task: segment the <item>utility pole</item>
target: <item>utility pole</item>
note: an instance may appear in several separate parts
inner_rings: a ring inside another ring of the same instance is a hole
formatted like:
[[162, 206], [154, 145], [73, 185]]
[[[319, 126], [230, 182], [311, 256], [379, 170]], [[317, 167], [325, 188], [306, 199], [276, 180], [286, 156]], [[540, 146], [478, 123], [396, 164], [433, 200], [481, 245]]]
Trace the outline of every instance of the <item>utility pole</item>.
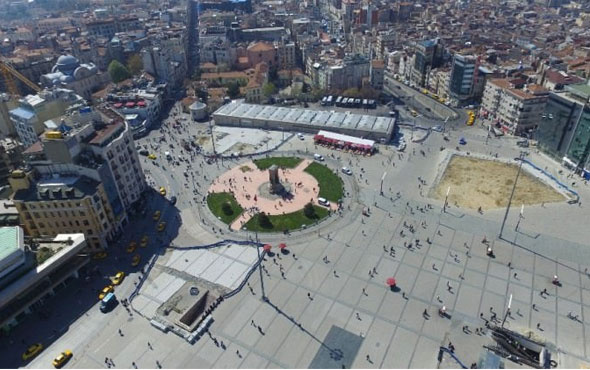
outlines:
[[524, 160], [525, 152], [521, 151], [519, 157], [519, 162], [520, 162], [516, 176], [510, 196], [507, 206], [506, 210], [501, 227], [500, 233], [499, 234], [499, 238], [502, 238], [502, 236], [505, 225], [508, 215], [509, 211], [515, 191], [517, 184], [518, 179], [521, 171], [523, 160]]

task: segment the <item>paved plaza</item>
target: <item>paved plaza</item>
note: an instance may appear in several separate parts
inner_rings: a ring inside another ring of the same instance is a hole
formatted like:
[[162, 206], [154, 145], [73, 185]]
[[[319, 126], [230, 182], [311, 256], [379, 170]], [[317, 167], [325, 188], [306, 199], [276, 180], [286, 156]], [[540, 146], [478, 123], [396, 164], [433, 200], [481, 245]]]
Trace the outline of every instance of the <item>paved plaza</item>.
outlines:
[[[585, 183], [575, 186], [582, 204], [556, 203], [526, 207], [517, 232], [518, 209], [511, 209], [501, 240], [498, 236], [505, 209], [488, 210], [482, 214], [452, 205], [443, 213], [442, 202], [426, 197], [440, 172], [447, 151], [439, 148], [449, 144], [438, 134], [432, 134], [421, 144], [409, 142], [404, 154], [383, 145], [377, 155], [367, 158], [314, 146], [310, 135], [303, 140], [289, 139], [276, 154], [311, 159], [316, 152], [326, 157], [326, 165], [335, 171], [345, 165], [353, 170], [353, 176], [343, 176], [346, 195], [341, 216], [336, 212], [316, 226], [287, 234], [259, 234], [230, 230], [210, 213], [203, 199], [213, 180], [231, 169], [250, 162], [245, 159], [207, 164], [198, 156], [190, 164], [166, 167], [147, 161], [143, 163], [154, 186], [164, 186], [179, 199], [177, 205], [162, 207], [163, 217], [178, 218], [178, 225], [169, 225], [163, 237], [158, 259], [133, 302], [134, 313], [128, 314], [121, 306], [105, 317], [89, 311], [93, 320], [81, 316], [28, 367], [47, 367], [57, 352], [70, 347], [75, 356], [66, 367], [103, 367], [105, 357], [112, 358], [117, 367], [155, 367], [157, 361], [164, 368], [210, 367], [219, 368], [336, 368], [347, 367], [370, 368], [459, 368], [458, 363], [446, 354], [438, 364], [438, 347], [454, 343], [457, 358], [468, 366], [485, 358], [485, 346], [494, 344], [484, 324], [495, 315], [500, 324], [511, 296], [511, 312], [503, 326], [546, 343], [560, 368], [590, 366], [590, 286], [590, 256], [586, 201], [590, 193]], [[192, 344], [170, 332], [165, 334], [149, 324], [150, 314], [181, 285], [194, 278], [206, 280], [232, 291], [248, 278], [246, 286], [216, 307], [208, 333]], [[519, 151], [510, 138], [486, 140], [485, 131], [463, 129], [449, 132], [451, 142], [465, 136], [467, 144], [460, 150], [512, 159]], [[268, 255], [251, 276], [246, 273], [258, 258], [256, 248], [229, 242], [205, 250], [197, 247], [225, 240], [255, 240], [272, 245], [273, 256]], [[555, 163], [532, 151], [527, 158], [566, 183], [570, 182]], [[131, 292], [140, 275], [135, 275], [116, 292], [121, 299]], [[390, 276], [396, 279], [398, 289], [392, 290], [385, 283]], [[494, 252], [493, 257], [486, 255], [485, 237]], [[287, 243], [287, 253], [278, 253], [278, 243]], [[444, 304], [449, 317], [440, 317], [437, 312]], [[558, 275], [563, 286], [552, 285], [553, 275]], [[191, 171], [191, 178], [185, 179], [182, 172]], [[506, 368], [519, 366], [505, 361]]]

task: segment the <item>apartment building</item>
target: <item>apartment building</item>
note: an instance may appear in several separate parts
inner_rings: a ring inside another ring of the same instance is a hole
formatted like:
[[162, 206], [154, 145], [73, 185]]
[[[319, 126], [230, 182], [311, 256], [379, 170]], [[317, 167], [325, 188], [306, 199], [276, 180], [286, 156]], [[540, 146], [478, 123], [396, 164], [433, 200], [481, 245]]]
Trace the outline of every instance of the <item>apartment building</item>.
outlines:
[[33, 237], [53, 236], [64, 233], [79, 233], [84, 234], [90, 250], [97, 251], [107, 249], [116, 232], [116, 219], [107, 197], [103, 186], [100, 182], [84, 176], [70, 175], [49, 175], [41, 176], [35, 173], [27, 174], [20, 170], [15, 170], [10, 177], [9, 181], [14, 192], [13, 200], [20, 217], [21, 223], [27, 235]]
[[548, 96], [548, 91], [541, 86], [537, 85], [532, 85], [524, 86], [523, 80], [495, 79], [491, 79], [486, 84], [482, 101], [482, 112], [487, 116], [493, 119], [498, 126], [504, 131], [511, 134], [519, 134], [530, 131], [537, 126], [545, 107]]
[[56, 88], [58, 89], [45, 90], [40, 92], [36, 95], [29, 95], [21, 99], [18, 107], [9, 111], [9, 115], [17, 134], [25, 148], [30, 146], [38, 140], [38, 135], [44, 131], [44, 122], [50, 119], [58, 117], [64, 114], [69, 108], [84, 105], [84, 100], [78, 95], [71, 90]]
[[126, 17], [102, 19], [92, 19], [85, 22], [84, 26], [88, 32], [89, 36], [105, 38], [109, 40], [118, 32], [126, 32], [143, 28], [142, 22], [137, 17], [129, 16], [131, 17]]

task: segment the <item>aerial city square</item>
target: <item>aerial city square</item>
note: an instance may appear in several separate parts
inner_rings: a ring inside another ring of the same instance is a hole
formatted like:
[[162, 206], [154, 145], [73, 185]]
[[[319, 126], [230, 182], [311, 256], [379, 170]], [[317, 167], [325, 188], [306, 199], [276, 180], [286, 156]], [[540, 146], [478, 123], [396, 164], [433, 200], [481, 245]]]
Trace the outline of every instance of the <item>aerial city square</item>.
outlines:
[[158, 2], [134, 0], [0, 0], [0, 368], [446, 368], [590, 368], [590, 2], [586, 0], [423, 0], [173, 0]]

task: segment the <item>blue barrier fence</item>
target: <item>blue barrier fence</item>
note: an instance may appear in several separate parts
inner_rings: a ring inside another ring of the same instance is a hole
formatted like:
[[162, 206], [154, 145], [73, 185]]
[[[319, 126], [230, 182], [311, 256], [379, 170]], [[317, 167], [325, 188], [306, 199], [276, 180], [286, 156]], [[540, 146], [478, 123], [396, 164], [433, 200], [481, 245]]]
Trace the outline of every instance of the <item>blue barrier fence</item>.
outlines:
[[526, 159], [523, 159], [523, 163], [525, 163], [529, 165], [535, 169], [541, 172], [545, 175], [551, 179], [558, 185], [565, 190], [569, 192], [575, 196], [578, 201], [580, 197], [579, 194], [575, 191], [571, 189], [560, 181], [554, 176], [543, 169], [534, 164], [530, 161]]

